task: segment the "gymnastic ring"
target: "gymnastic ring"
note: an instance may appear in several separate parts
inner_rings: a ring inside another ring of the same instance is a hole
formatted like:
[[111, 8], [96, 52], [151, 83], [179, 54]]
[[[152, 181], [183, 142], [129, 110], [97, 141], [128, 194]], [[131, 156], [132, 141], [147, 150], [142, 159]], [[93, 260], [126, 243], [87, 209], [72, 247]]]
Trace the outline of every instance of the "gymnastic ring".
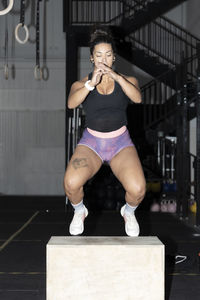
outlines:
[[4, 76], [7, 81], [9, 77], [9, 70], [7, 62], [5, 65], [4, 63]]
[[47, 66], [44, 65], [42, 68], [42, 78], [45, 82], [46, 81], [49, 79], [49, 68], [48, 70]]
[[36, 65], [34, 69], [34, 76], [36, 80], [41, 80], [42, 76], [42, 71], [40, 67], [38, 66], [40, 65]]
[[9, 4], [8, 5], [6, 9], [5, 7], [5, 9], [0, 11], [0, 15], [4, 15], [8, 13], [12, 8], [14, 3], [14, 0], [10, 0]]
[[[29, 37], [29, 33], [28, 29], [26, 25], [23, 26], [22, 23], [20, 23], [16, 26], [15, 31], [15, 37], [17, 41], [21, 44], [25, 44], [27, 41]], [[25, 35], [26, 33], [25, 38], [26, 39], [22, 40], [20, 39], [18, 35], [18, 31], [20, 27], [23, 27], [25, 30]]]
[[27, 27], [29, 31], [29, 39], [28, 39], [30, 43], [35, 43], [36, 42], [36, 38], [32, 39], [30, 37], [30, 28], [34, 28], [36, 31], [36, 26], [33, 24], [29, 24]]

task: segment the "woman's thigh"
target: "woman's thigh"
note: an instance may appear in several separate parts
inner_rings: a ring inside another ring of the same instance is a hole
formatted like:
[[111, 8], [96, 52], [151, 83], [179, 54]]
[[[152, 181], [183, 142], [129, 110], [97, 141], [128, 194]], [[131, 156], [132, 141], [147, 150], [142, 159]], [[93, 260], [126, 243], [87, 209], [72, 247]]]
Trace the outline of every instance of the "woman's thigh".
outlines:
[[131, 190], [133, 190], [132, 189], [137, 191], [146, 189], [146, 183], [142, 167], [135, 147], [128, 147], [126, 148], [125, 148], [121, 151], [114, 157], [113, 158], [110, 163], [110, 166], [113, 172], [118, 179], [122, 184], [126, 191]]
[[86, 146], [80, 145], [78, 145], [74, 153], [71, 158], [66, 170], [64, 181], [64, 183], [66, 182], [76, 186], [77, 185], [81, 186], [85, 184], [88, 180], [94, 176], [100, 168], [102, 164], [101, 160], [96, 153]]

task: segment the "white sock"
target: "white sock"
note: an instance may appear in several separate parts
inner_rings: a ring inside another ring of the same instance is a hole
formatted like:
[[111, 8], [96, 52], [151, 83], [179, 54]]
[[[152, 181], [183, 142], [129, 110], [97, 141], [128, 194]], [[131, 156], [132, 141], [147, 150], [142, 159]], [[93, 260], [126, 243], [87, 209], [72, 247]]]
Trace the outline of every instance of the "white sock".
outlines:
[[135, 211], [137, 207], [138, 206], [132, 206], [126, 202], [126, 204], [124, 212], [126, 214], [133, 214]]
[[84, 211], [84, 207], [83, 200], [80, 200], [82, 201], [77, 204], [73, 204], [71, 203], [73, 208], [75, 209], [75, 212], [79, 212]]

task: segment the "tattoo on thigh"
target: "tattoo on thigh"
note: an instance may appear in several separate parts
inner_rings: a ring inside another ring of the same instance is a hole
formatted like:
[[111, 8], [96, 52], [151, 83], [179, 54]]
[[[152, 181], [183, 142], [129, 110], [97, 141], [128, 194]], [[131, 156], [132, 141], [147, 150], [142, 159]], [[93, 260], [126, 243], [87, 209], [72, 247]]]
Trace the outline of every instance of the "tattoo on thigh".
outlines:
[[86, 158], [77, 158], [73, 160], [72, 163], [73, 167], [76, 169], [81, 168], [88, 167], [87, 160]]

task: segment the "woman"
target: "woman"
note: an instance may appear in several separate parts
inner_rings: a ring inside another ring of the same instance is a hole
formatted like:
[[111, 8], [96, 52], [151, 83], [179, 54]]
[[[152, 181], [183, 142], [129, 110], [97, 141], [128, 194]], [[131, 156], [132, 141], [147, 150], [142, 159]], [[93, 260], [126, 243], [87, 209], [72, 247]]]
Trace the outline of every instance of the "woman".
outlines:
[[74, 209], [74, 215], [69, 230], [71, 235], [76, 235], [81, 234], [84, 230], [84, 219], [88, 216], [88, 211], [83, 202], [83, 187], [86, 182], [95, 175], [102, 165], [104, 161], [108, 162], [114, 174], [122, 184], [126, 192], [125, 197], [126, 203], [121, 209], [121, 214], [125, 222], [125, 231], [128, 236], [139, 236], [139, 227], [134, 212], [137, 207], [144, 198], [146, 185], [144, 176], [137, 152], [131, 140], [126, 126], [127, 124], [126, 109], [129, 101], [137, 103], [141, 103], [141, 94], [139, 89], [137, 80], [133, 77], [129, 77], [115, 72], [112, 68], [115, 58], [115, 49], [112, 37], [104, 31], [100, 30], [96, 30], [91, 36], [90, 45], [90, 59], [93, 64], [94, 68], [93, 72], [79, 81], [74, 82], [71, 87], [70, 93], [68, 99], [68, 108], [72, 109], [78, 107], [81, 103], [86, 114], [86, 128], [81, 139], [76, 148], [67, 168], [64, 179], [64, 186], [66, 194]]

